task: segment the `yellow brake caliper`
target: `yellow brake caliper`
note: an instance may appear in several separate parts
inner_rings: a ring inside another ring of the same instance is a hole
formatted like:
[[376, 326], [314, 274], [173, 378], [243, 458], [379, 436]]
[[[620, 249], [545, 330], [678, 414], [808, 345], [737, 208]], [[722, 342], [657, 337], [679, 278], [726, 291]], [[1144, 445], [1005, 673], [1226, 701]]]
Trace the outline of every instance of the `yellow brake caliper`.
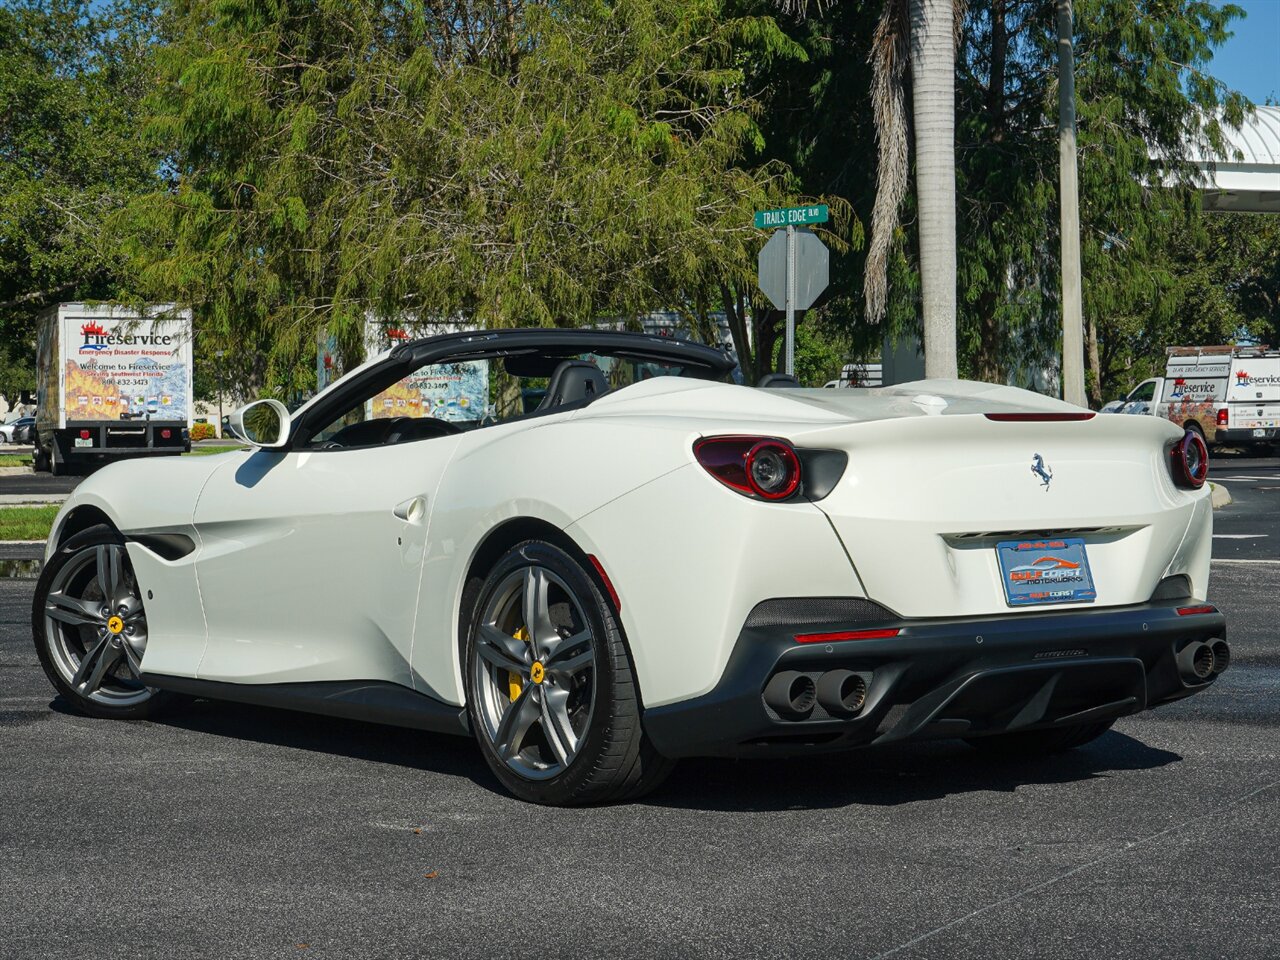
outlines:
[[[521, 692], [523, 684], [520, 675], [517, 673], [508, 672], [508, 687], [509, 699], [514, 702], [519, 696]], [[528, 634], [525, 628], [521, 627], [512, 635], [515, 639], [528, 642]]]

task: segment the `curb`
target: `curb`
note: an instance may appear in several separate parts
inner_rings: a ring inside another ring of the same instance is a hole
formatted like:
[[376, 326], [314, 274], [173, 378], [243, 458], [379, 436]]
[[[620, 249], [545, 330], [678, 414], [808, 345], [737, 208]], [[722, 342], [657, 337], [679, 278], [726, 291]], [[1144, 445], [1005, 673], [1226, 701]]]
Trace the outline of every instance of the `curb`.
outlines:
[[1233, 499], [1230, 493], [1224, 486], [1211, 483], [1211, 506], [1216, 509], [1226, 506], [1232, 503]]

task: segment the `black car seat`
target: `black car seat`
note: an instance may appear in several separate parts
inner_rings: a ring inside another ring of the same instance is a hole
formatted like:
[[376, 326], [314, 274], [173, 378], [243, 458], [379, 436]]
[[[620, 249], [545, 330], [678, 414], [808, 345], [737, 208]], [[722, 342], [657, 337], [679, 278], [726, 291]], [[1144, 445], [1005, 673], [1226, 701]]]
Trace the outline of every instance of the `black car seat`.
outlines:
[[546, 395], [537, 408], [538, 413], [573, 404], [584, 404], [607, 392], [610, 388], [606, 379], [595, 363], [576, 359], [562, 361], [555, 369], [549, 381]]

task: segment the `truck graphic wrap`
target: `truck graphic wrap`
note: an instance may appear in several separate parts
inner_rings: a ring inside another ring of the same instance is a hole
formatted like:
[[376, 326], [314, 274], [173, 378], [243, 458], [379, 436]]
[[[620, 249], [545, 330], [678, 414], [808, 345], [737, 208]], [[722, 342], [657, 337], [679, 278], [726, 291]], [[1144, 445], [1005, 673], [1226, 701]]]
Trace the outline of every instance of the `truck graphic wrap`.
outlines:
[[61, 330], [65, 364], [62, 373], [62, 407], [66, 421], [140, 419], [188, 422], [191, 397], [189, 323], [152, 319], [94, 319], [64, 315]]

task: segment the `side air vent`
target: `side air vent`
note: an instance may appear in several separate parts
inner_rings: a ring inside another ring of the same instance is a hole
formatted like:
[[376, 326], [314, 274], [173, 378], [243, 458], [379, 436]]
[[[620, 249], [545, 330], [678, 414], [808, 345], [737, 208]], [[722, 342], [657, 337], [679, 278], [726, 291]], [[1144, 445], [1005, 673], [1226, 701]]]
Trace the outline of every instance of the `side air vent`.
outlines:
[[182, 534], [172, 533], [157, 533], [155, 534], [140, 534], [127, 537], [128, 541], [135, 542], [164, 559], [171, 562], [181, 559], [194, 551], [195, 545], [192, 539]]

